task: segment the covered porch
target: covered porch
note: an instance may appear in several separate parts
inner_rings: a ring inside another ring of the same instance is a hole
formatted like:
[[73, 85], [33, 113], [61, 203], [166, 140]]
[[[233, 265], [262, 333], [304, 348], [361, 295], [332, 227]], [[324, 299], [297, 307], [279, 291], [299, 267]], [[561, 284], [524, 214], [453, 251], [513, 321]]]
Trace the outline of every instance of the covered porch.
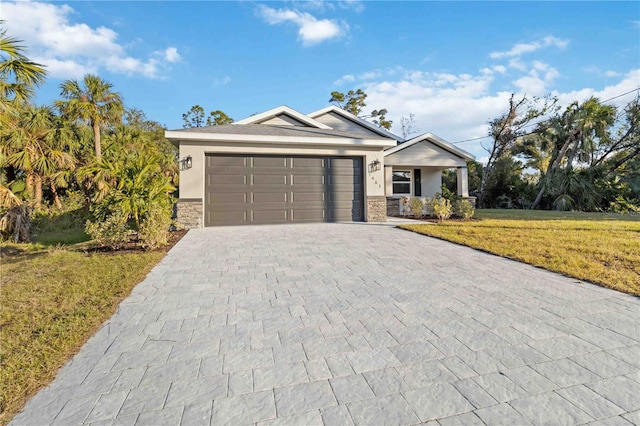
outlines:
[[404, 197], [433, 197], [436, 193], [441, 192], [443, 170], [455, 168], [457, 172], [457, 194], [473, 203], [475, 198], [469, 197], [467, 161], [476, 160], [473, 155], [457, 147], [430, 133], [427, 133], [388, 149], [384, 153], [385, 192], [387, 199], [387, 214], [391, 216], [401, 214], [400, 200]]

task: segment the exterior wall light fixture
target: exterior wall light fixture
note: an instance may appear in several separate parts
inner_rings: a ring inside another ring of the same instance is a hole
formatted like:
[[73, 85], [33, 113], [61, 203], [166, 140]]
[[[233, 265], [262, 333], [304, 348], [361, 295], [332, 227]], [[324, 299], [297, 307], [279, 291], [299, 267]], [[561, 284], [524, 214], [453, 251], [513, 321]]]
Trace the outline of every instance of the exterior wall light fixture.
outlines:
[[186, 170], [192, 168], [192, 158], [189, 154], [189, 156], [187, 156], [180, 161], [181, 163], [181, 168], [182, 170]]
[[377, 159], [376, 159], [369, 163], [368, 168], [369, 173], [372, 173], [380, 170], [381, 166], [381, 162]]

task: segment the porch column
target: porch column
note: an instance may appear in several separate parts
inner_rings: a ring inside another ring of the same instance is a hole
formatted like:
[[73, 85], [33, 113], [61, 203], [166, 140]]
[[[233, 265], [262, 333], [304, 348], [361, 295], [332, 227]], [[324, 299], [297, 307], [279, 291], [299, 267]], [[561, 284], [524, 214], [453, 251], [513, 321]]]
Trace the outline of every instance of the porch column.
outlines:
[[457, 167], [457, 192], [459, 196], [464, 197], [469, 197], [468, 182], [468, 171], [467, 167]]

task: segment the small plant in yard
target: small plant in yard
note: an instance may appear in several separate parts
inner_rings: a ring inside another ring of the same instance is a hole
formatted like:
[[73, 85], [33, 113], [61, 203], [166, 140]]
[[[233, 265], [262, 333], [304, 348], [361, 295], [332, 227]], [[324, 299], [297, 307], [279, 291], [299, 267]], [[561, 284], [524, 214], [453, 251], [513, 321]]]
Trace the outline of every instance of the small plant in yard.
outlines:
[[441, 222], [450, 218], [452, 213], [452, 207], [451, 203], [448, 199], [441, 197], [436, 197], [432, 200], [433, 206], [433, 210], [435, 215], [438, 219]]
[[123, 247], [129, 240], [130, 231], [127, 222], [128, 216], [121, 212], [113, 212], [111, 215], [107, 216], [105, 220], [96, 222], [86, 221], [85, 231], [95, 242], [103, 246], [116, 250]]
[[409, 201], [408, 206], [411, 213], [413, 217], [418, 218], [422, 217], [423, 215], [423, 211], [424, 203], [422, 199], [417, 197], [412, 197]]
[[468, 220], [472, 218], [475, 213], [475, 209], [473, 205], [470, 201], [466, 200], [458, 200], [454, 205], [453, 209], [454, 211], [454, 215], [459, 217], [464, 220]]
[[170, 234], [169, 229], [172, 222], [171, 215], [171, 211], [167, 209], [163, 209], [158, 206], [154, 206], [147, 214], [142, 221], [138, 234], [142, 247], [146, 249], [154, 249], [167, 244], [169, 239]]

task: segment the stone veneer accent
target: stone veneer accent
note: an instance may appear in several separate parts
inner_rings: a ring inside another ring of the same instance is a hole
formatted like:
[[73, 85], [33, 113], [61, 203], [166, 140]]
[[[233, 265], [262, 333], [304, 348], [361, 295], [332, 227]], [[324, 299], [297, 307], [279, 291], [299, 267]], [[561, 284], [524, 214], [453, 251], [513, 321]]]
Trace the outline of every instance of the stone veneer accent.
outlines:
[[387, 200], [385, 196], [369, 196], [371, 197], [366, 197], [367, 219], [368, 222], [386, 222], [387, 210], [387, 205], [386, 207]]
[[394, 197], [387, 197], [386, 200], [386, 212], [387, 216], [396, 216], [400, 215], [400, 198]]
[[190, 199], [179, 199], [176, 206], [177, 210], [177, 222], [186, 229], [194, 229], [203, 227], [203, 204], [202, 199], [196, 198], [192, 198]]
[[463, 197], [463, 200], [467, 200], [468, 201], [472, 204], [474, 208], [476, 207], [477, 197], [471, 196], [469, 197]]

